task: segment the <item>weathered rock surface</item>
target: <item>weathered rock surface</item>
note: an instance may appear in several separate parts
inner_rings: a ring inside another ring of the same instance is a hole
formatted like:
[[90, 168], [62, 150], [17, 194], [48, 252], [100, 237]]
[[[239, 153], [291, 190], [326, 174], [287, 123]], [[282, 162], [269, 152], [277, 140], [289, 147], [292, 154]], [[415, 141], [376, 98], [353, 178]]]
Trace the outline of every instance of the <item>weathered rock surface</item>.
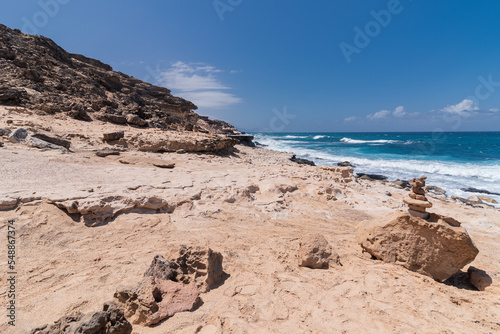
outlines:
[[333, 251], [332, 247], [322, 235], [318, 234], [310, 234], [303, 237], [300, 242], [299, 257], [299, 266], [304, 267], [308, 267], [314, 269], [328, 269], [331, 263], [340, 264], [339, 256]]
[[341, 176], [335, 180], [343, 183], [347, 183], [352, 181], [353, 180], [353, 176], [354, 168], [350, 167], [344, 167], [336, 166], [338, 167], [332, 166], [321, 166], [320, 168], [323, 170], [331, 171], [331, 172], [339, 174]]
[[386, 262], [398, 264], [408, 269], [431, 277], [441, 282], [449, 278], [467, 264], [473, 261], [478, 253], [477, 249], [464, 228], [452, 226], [444, 221], [439, 221], [440, 216], [433, 214], [428, 221], [402, 212], [397, 212], [387, 217], [377, 220], [360, 223], [357, 227], [356, 236], [361, 247], [375, 257]]
[[105, 133], [103, 135], [103, 141], [115, 141], [123, 138], [124, 136], [124, 131], [117, 131], [119, 132]]
[[66, 151], [68, 150], [65, 147], [51, 143], [41, 139], [35, 137], [29, 136], [28, 136], [25, 141], [26, 145], [37, 148], [42, 149], [56, 149]]
[[[158, 87], [113, 70], [109, 65], [82, 55], [68, 53], [50, 39], [42, 36], [24, 34], [20, 31], [10, 29], [0, 24], [0, 102], [5, 105], [22, 106], [52, 114], [64, 112], [77, 119], [90, 120], [87, 114], [104, 115], [102, 119], [117, 123], [127, 123], [126, 115], [131, 114], [148, 121], [151, 126], [164, 128], [174, 125], [196, 124], [198, 117], [192, 110], [198, 109], [193, 103], [171, 95], [167, 88]], [[130, 122], [141, 122], [134, 118]]]
[[199, 293], [194, 283], [189, 284], [185, 284], [169, 280], [155, 279], [150, 276], [146, 276], [137, 287], [127, 288], [120, 288], [115, 292], [114, 297], [116, 303], [125, 310], [125, 317], [135, 324], [146, 326], [152, 326], [169, 317], [173, 316], [175, 313], [192, 310], [199, 301]]
[[108, 334], [130, 334], [132, 331], [132, 326], [124, 316], [124, 311], [116, 306], [114, 303], [108, 303], [103, 306], [103, 311], [91, 313], [85, 315], [81, 313], [74, 316], [65, 316], [56, 321], [53, 325], [45, 325], [31, 330], [31, 334]]
[[313, 161], [301, 158], [297, 158], [296, 155], [294, 155], [289, 159], [292, 161], [298, 164], [305, 165], [315, 166], [315, 163]]
[[18, 199], [8, 198], [0, 198], [0, 210], [8, 210], [12, 209], [16, 207], [18, 203]]
[[222, 264], [223, 258], [222, 254], [209, 248], [181, 246], [177, 259], [172, 260], [178, 265], [177, 272], [178, 270], [177, 280], [186, 284], [194, 282], [200, 291], [201, 292], [207, 292], [212, 288], [216, 286], [222, 282], [224, 273]]
[[387, 176], [375, 174], [356, 173], [356, 177], [362, 179], [373, 181], [375, 180], [378, 181], [383, 181], [387, 180]]
[[171, 138], [155, 138], [144, 136], [139, 136], [130, 140], [130, 144], [135, 146], [139, 151], [158, 152], [176, 152], [183, 149], [186, 152], [214, 152], [229, 149], [238, 143], [238, 141], [234, 139], [217, 135], [205, 135], [198, 138], [192, 138], [186, 137], [181, 139]]
[[144, 275], [145, 277], [150, 276], [154, 279], [173, 280], [187, 284], [194, 283], [201, 292], [208, 292], [212, 287], [216, 286], [222, 282], [224, 274], [222, 264], [223, 258], [222, 254], [213, 251], [209, 248], [195, 247], [189, 247], [182, 245], [179, 250], [178, 257], [169, 261], [165, 259], [162, 255], [157, 255]]
[[150, 266], [143, 275], [146, 277], [152, 277], [153, 279], [172, 280], [177, 280], [177, 271], [178, 265], [165, 259], [162, 255], [156, 255], [153, 260]]
[[38, 133], [31, 136], [33, 137], [55, 145], [61, 146], [67, 149], [69, 149], [71, 145], [71, 142], [62, 138], [51, 136], [49, 136], [44, 134]]
[[483, 291], [485, 291], [492, 283], [492, 278], [483, 270], [470, 266], [467, 271], [469, 276], [470, 283], [475, 286], [478, 290]]
[[91, 197], [73, 200], [57, 201], [50, 201], [55, 205], [71, 214], [78, 214], [82, 215], [81, 220], [88, 226], [94, 226], [99, 224], [121, 212], [136, 208], [157, 210], [162, 209], [169, 210], [170, 207], [168, 202], [161, 198], [156, 196], [138, 196], [134, 197], [118, 196], [106, 196], [104, 197]]
[[490, 197], [486, 196], [477, 196], [478, 198], [479, 199], [484, 202], [492, 204], [498, 204], [498, 202], [494, 199]]

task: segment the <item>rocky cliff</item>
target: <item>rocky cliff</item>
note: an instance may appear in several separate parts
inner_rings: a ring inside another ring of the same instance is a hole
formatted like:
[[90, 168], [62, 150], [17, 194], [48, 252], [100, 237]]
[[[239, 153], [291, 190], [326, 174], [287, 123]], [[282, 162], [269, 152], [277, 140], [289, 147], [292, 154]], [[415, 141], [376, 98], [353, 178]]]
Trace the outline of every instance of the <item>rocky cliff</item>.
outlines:
[[197, 130], [198, 115], [192, 111], [198, 108], [191, 102], [172, 95], [169, 89], [152, 85], [120, 72], [113, 71], [112, 67], [101, 62], [78, 54], [68, 53], [50, 39], [42, 36], [24, 34], [18, 29], [13, 30], [0, 24], [0, 105], [27, 107], [38, 112], [47, 114], [65, 113], [74, 118], [88, 121], [96, 119], [117, 123], [164, 128]]

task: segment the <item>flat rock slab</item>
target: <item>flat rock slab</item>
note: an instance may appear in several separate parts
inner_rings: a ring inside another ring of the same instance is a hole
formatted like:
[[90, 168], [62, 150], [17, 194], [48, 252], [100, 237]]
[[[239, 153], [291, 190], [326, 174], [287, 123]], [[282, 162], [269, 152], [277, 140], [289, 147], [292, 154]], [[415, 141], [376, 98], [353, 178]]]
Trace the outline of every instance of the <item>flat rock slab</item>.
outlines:
[[440, 282], [446, 280], [466, 265], [474, 260], [479, 252], [463, 227], [452, 226], [444, 221], [441, 216], [432, 213], [430, 221], [415, 217], [400, 211], [381, 219], [359, 223], [356, 229], [357, 240], [361, 247], [375, 257], [386, 262], [398, 264], [408, 269], [431, 277]]
[[154, 166], [160, 168], [171, 169], [175, 167], [175, 163], [161, 162], [156, 162], [158, 163], [153, 163]]
[[34, 134], [32, 137], [40, 139], [46, 142], [52, 143], [52, 144], [64, 147], [67, 149], [69, 149], [71, 145], [71, 142], [67, 140], [57, 137], [53, 137], [43, 134], [37, 133], [39, 134]]
[[432, 203], [427, 201], [423, 201], [415, 199], [409, 198], [404, 198], [403, 201], [405, 204], [417, 206], [426, 208], [430, 208], [432, 207]]

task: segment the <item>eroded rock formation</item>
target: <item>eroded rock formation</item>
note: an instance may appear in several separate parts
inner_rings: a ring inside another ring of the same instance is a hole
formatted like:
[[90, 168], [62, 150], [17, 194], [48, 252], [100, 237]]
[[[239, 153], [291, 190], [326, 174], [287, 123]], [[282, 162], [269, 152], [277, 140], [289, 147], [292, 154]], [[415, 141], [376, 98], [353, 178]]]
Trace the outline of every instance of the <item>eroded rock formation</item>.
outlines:
[[479, 252], [464, 228], [459, 226], [454, 226], [441, 216], [434, 214], [427, 220], [401, 212], [396, 212], [390, 216], [373, 221], [363, 222], [358, 225], [356, 233], [357, 239], [362, 248], [376, 258], [386, 262], [398, 264], [408, 269], [431, 277], [440, 282], [446, 280], [466, 265], [474, 260]]

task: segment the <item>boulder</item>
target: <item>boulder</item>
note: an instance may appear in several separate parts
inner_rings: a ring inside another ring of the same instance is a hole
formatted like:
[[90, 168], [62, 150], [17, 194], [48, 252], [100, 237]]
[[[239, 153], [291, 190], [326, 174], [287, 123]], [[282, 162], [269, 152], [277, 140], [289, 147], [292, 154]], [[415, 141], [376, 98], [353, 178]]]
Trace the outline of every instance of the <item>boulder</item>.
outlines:
[[331, 263], [340, 264], [339, 257], [333, 250], [332, 247], [322, 235], [318, 234], [313, 234], [309, 235], [305, 235], [300, 241], [299, 258], [299, 266], [304, 267], [308, 267], [314, 269], [328, 269]]
[[290, 161], [294, 162], [301, 165], [306, 165], [315, 166], [315, 163], [313, 161], [301, 158], [297, 158], [296, 155], [293, 155], [290, 159]]
[[145, 126], [147, 125], [147, 121], [146, 121], [138, 116], [139, 115], [132, 114], [128, 114], [127, 113], [126, 118], [127, 123], [139, 126]]
[[28, 136], [28, 133], [26, 129], [22, 128], [18, 128], [15, 130], [9, 135], [9, 139], [11, 142], [18, 143], [24, 142]]
[[71, 110], [68, 112], [68, 116], [75, 119], [85, 121], [92, 121], [92, 119], [87, 113], [84, 109], [79, 109], [75, 110]]
[[478, 290], [483, 291], [492, 284], [492, 278], [483, 270], [470, 266], [467, 271], [469, 276], [470, 283], [475, 286]]
[[145, 326], [152, 326], [169, 317], [173, 316], [175, 313], [192, 310], [199, 301], [199, 293], [194, 283], [186, 284], [169, 280], [155, 279], [151, 276], [146, 276], [137, 287], [127, 288], [120, 288], [115, 292], [114, 297], [116, 303], [125, 310], [125, 315], [133, 324], [137, 324]]
[[408, 269], [433, 278], [441, 282], [446, 280], [466, 265], [474, 260], [478, 253], [478, 250], [463, 227], [450, 225], [440, 216], [433, 213], [428, 221], [400, 211], [384, 218], [360, 223], [356, 229], [356, 237], [362, 248], [376, 258], [385, 262], [398, 264]]
[[45, 325], [31, 330], [30, 334], [71, 334], [76, 333], [99, 334], [130, 334], [132, 331], [132, 326], [127, 320], [124, 315], [124, 311], [116, 306], [114, 303], [105, 303], [102, 311], [86, 314], [87, 315], [81, 313], [74, 316], [65, 316], [56, 321], [53, 325]]
[[124, 131], [120, 131], [116, 132], [108, 133], [103, 134], [103, 141], [114, 141], [122, 139], [124, 136]]

